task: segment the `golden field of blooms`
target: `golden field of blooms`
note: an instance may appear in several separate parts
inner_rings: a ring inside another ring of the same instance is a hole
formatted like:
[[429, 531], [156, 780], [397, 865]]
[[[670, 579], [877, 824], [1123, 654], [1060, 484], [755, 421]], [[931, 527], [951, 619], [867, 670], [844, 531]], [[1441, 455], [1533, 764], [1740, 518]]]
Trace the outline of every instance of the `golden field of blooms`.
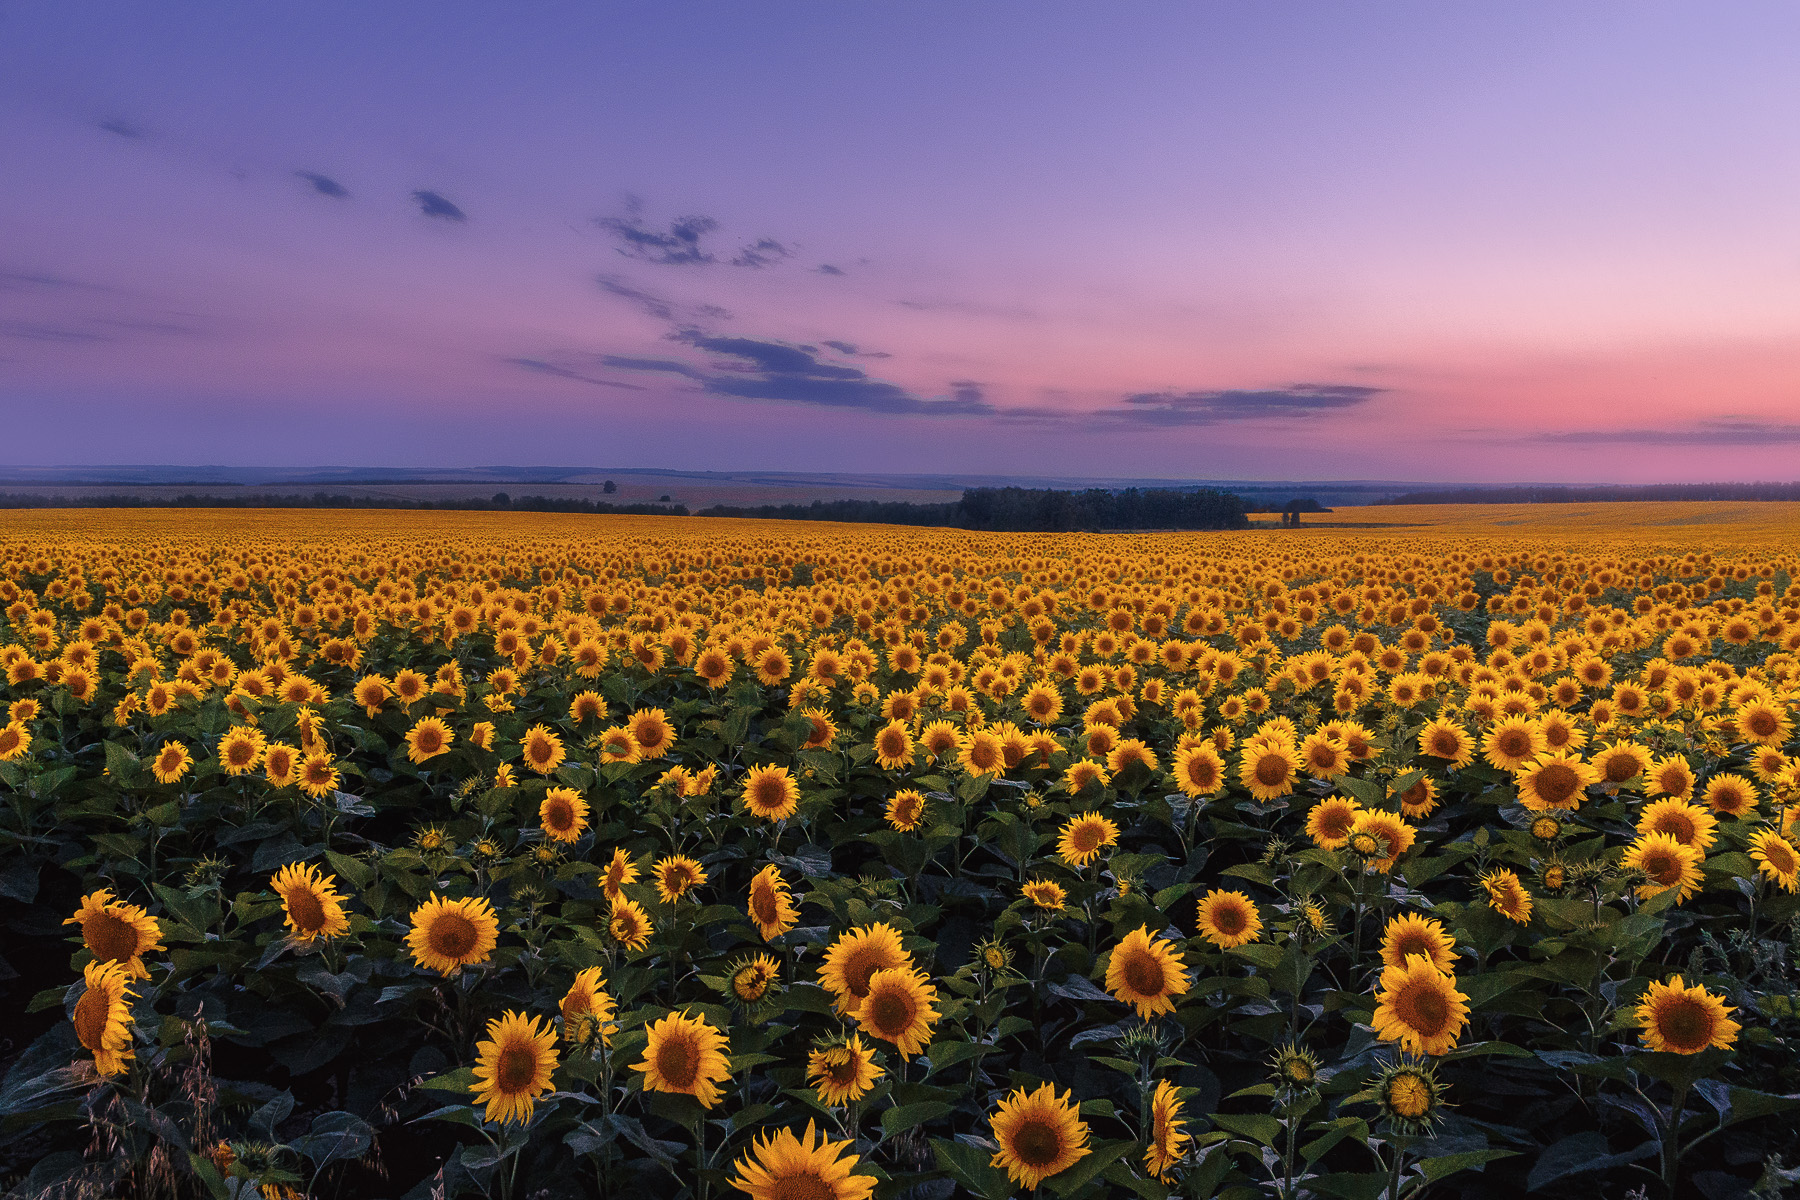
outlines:
[[1799, 907], [1800, 505], [1648, 504], [1339, 510], [1326, 528], [1224, 534], [1046, 535], [687, 518], [299, 511], [45, 511], [11, 514], [0, 538], [0, 983], [9, 1029], [0, 1047], [0, 1187], [19, 1197], [727, 1197], [821, 1200], [1053, 1197], [1774, 1196], [1797, 1181]]

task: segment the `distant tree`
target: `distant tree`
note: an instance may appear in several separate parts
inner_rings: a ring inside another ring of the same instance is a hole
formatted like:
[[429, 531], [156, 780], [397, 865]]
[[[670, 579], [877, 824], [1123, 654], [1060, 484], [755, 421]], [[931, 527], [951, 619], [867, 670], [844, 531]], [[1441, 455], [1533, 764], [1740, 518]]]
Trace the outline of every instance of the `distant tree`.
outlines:
[[609, 479], [604, 482], [603, 487], [603, 493], [610, 495], [616, 493], [617, 489], [617, 485], [614, 481]]
[[659, 497], [659, 502], [668, 502], [671, 500], [671, 496], [668, 494], [664, 494]]
[[511, 498], [507, 492], [502, 491], [494, 494], [492, 498], [492, 503], [497, 506], [510, 506]]

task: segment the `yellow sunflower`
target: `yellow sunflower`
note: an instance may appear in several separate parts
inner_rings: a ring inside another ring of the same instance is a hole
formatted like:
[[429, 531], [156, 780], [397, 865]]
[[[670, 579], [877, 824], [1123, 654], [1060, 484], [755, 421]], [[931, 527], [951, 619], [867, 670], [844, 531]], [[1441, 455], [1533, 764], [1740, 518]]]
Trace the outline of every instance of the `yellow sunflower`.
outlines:
[[608, 923], [608, 932], [614, 940], [631, 952], [642, 952], [647, 946], [653, 926], [646, 911], [634, 901], [622, 897], [612, 902]]
[[1182, 1115], [1182, 1105], [1177, 1089], [1165, 1079], [1157, 1083], [1151, 1099], [1152, 1127], [1150, 1143], [1145, 1152], [1145, 1165], [1148, 1172], [1165, 1185], [1170, 1183], [1174, 1168], [1182, 1159], [1191, 1136], [1184, 1131], [1185, 1120]]
[[564, 1040], [580, 1044], [590, 1044], [597, 1035], [603, 1045], [609, 1046], [618, 1026], [611, 1021], [617, 1006], [603, 986], [600, 967], [587, 967], [576, 975], [572, 985], [560, 1002], [559, 1009], [563, 1024]]
[[1728, 1017], [1734, 1009], [1699, 985], [1685, 986], [1679, 974], [1666, 983], [1652, 982], [1636, 1011], [1642, 1041], [1653, 1051], [1683, 1054], [1696, 1054], [1710, 1047], [1729, 1049], [1742, 1026]]
[[675, 854], [658, 860], [651, 866], [658, 894], [664, 903], [674, 903], [698, 886], [705, 884], [708, 878], [707, 874], [697, 861], [685, 855]]
[[1667, 834], [1685, 846], [1693, 846], [1703, 851], [1709, 849], [1716, 842], [1718, 819], [1705, 808], [1679, 799], [1670, 798], [1649, 803], [1639, 813], [1636, 830], [1639, 836], [1650, 834]]
[[1442, 717], [1432, 721], [1422, 728], [1418, 736], [1420, 754], [1448, 760], [1451, 766], [1458, 768], [1465, 767], [1473, 760], [1474, 742], [1466, 730], [1459, 724]]
[[1211, 889], [1197, 906], [1196, 918], [1199, 931], [1206, 939], [1223, 950], [1255, 941], [1263, 928], [1257, 906], [1242, 892]]
[[295, 782], [299, 777], [300, 756], [296, 747], [283, 743], [270, 742], [264, 749], [263, 766], [266, 780], [273, 786], [278, 788], [287, 786]]
[[1240, 781], [1258, 801], [1268, 802], [1293, 793], [1300, 765], [1297, 749], [1280, 741], [1245, 744], [1238, 774]]
[[931, 1041], [931, 1028], [941, 1017], [933, 1006], [937, 998], [936, 990], [923, 973], [915, 968], [898, 967], [878, 970], [870, 975], [866, 991], [855, 1013], [858, 1023], [871, 1035], [894, 1044], [904, 1060], [923, 1050]]
[[773, 863], [763, 867], [751, 881], [747, 911], [764, 940], [769, 941], [791, 930], [797, 924], [798, 912], [793, 903], [789, 889], [778, 868]]
[[621, 897], [623, 888], [635, 882], [639, 875], [639, 869], [633, 861], [631, 856], [622, 848], [615, 848], [610, 859], [601, 876], [601, 887], [609, 902], [617, 903]]
[[674, 730], [663, 709], [656, 708], [636, 710], [626, 721], [626, 725], [639, 749], [641, 757], [646, 760], [664, 758], [673, 748], [676, 740]]
[[1383, 962], [1388, 966], [1402, 966], [1410, 956], [1424, 956], [1444, 973], [1453, 973], [1455, 968], [1455, 940], [1438, 920], [1413, 913], [1403, 913], [1390, 920], [1384, 930], [1381, 951]]
[[1599, 782], [1599, 772], [1574, 752], [1545, 752], [1515, 770], [1515, 783], [1521, 805], [1533, 812], [1577, 809], [1582, 802], [1585, 789]]
[[1398, 1042], [1406, 1050], [1417, 1054], [1442, 1055], [1455, 1046], [1459, 1033], [1468, 1024], [1468, 997], [1456, 989], [1454, 977], [1441, 971], [1425, 956], [1414, 956], [1398, 966], [1389, 965], [1383, 969], [1372, 1025], [1383, 1041]]
[[472, 1071], [477, 1084], [471, 1089], [475, 1102], [486, 1104], [485, 1120], [500, 1123], [529, 1123], [537, 1097], [552, 1089], [551, 1076], [559, 1058], [554, 1027], [548, 1021], [511, 1011], [487, 1023], [487, 1038], [476, 1044], [477, 1062]]
[[717, 1104], [721, 1094], [718, 1084], [730, 1078], [728, 1038], [702, 1019], [689, 1016], [686, 1012], [672, 1013], [647, 1027], [648, 1041], [643, 1058], [633, 1068], [643, 1074], [643, 1090], [693, 1096], [704, 1107], [710, 1109]]
[[1117, 844], [1120, 830], [1117, 824], [1098, 813], [1088, 812], [1070, 818], [1063, 826], [1058, 837], [1058, 853], [1069, 865], [1078, 868], [1084, 867], [1098, 858], [1102, 848]]
[[330, 795], [337, 790], [340, 780], [339, 772], [329, 754], [323, 751], [306, 755], [300, 764], [298, 777], [302, 789], [315, 798], [322, 798]]
[[232, 776], [241, 776], [254, 770], [261, 764], [266, 745], [266, 739], [260, 731], [248, 727], [240, 726], [232, 729], [220, 741], [218, 747], [218, 759], [223, 771]]
[[753, 1139], [749, 1153], [738, 1160], [732, 1186], [750, 1195], [751, 1200], [867, 1200], [878, 1182], [877, 1178], [852, 1173], [862, 1160], [850, 1151], [850, 1141], [831, 1141], [816, 1132], [814, 1123], [809, 1120], [804, 1135], [798, 1137], [790, 1130], [785, 1129]]
[[540, 825], [546, 838], [560, 843], [572, 843], [579, 841], [588, 826], [589, 803], [575, 790], [566, 786], [548, 789], [539, 807]]
[[1679, 888], [1677, 903], [1683, 903], [1700, 889], [1702, 879], [1701, 866], [1703, 851], [1696, 847], [1685, 845], [1668, 833], [1651, 833], [1639, 837], [1626, 851], [1621, 861], [1623, 866], [1644, 872], [1648, 881], [1637, 889], [1640, 899], [1646, 899], [1672, 888]]
[[550, 775], [566, 758], [566, 751], [559, 737], [542, 724], [533, 726], [527, 733], [521, 747], [526, 767], [540, 775]]
[[1505, 718], [1489, 729], [1482, 742], [1483, 757], [1491, 765], [1499, 769], [1513, 771], [1525, 765], [1545, 750], [1543, 735], [1534, 718], [1522, 715]]
[[1066, 768], [1062, 778], [1062, 786], [1071, 796], [1078, 796], [1088, 789], [1096, 787], [1104, 788], [1110, 779], [1110, 775], [1101, 763], [1083, 758], [1073, 762]]
[[142, 957], [151, 952], [164, 949], [158, 921], [141, 907], [114, 899], [111, 889], [103, 888], [84, 897], [76, 913], [62, 923], [80, 925], [85, 947], [99, 963], [120, 962], [127, 979], [149, 979]]
[[1326, 850], [1337, 850], [1346, 845], [1356, 816], [1362, 806], [1354, 799], [1340, 796], [1331, 796], [1322, 800], [1309, 811], [1306, 826], [1307, 833], [1319, 848]]
[[915, 789], [903, 789], [890, 798], [885, 811], [886, 820], [894, 829], [904, 832], [910, 832], [919, 828], [923, 822], [926, 800], [923, 794]]
[[1750, 840], [1750, 856], [1757, 862], [1759, 872], [1787, 891], [1794, 892], [1800, 879], [1800, 851], [1780, 833], [1770, 829], [1755, 833]]
[[765, 764], [751, 768], [744, 780], [744, 801], [748, 812], [761, 819], [772, 822], [792, 817], [797, 810], [800, 791], [798, 784], [786, 767]]
[[1533, 908], [1533, 904], [1529, 893], [1516, 873], [1507, 868], [1498, 868], [1481, 874], [1478, 881], [1488, 896], [1488, 906], [1516, 923], [1525, 924], [1530, 921]]
[[407, 941], [413, 960], [418, 966], [449, 975], [466, 966], [485, 963], [498, 941], [498, 919], [488, 901], [481, 898], [449, 899], [435, 895], [413, 912]]
[[417, 722], [405, 735], [408, 760], [416, 764], [421, 764], [432, 758], [448, 752], [455, 735], [448, 725], [438, 717], [428, 716]]
[[847, 1040], [810, 1052], [807, 1079], [814, 1087], [821, 1103], [830, 1106], [839, 1106], [861, 1099], [884, 1073], [875, 1063], [875, 1050], [861, 1040], [860, 1034], [852, 1033]]
[[30, 732], [22, 721], [13, 720], [0, 727], [0, 762], [12, 761], [23, 756], [28, 752], [32, 739]]
[[1067, 896], [1066, 890], [1060, 885], [1051, 880], [1035, 879], [1024, 883], [1021, 894], [1037, 908], [1049, 911], [1060, 911], [1064, 909]]
[[165, 743], [152, 762], [152, 771], [156, 779], [163, 784], [173, 784], [186, 775], [193, 761], [191, 754], [184, 746], [176, 742], [171, 741]]
[[1631, 742], [1615, 742], [1599, 749], [1591, 759], [1593, 767], [1599, 774], [1601, 783], [1616, 786], [1626, 784], [1642, 775], [1651, 764], [1651, 757], [1647, 750]]
[[123, 963], [116, 961], [95, 961], [84, 966], [85, 990], [75, 1005], [72, 1021], [80, 1045], [93, 1054], [96, 1072], [103, 1077], [121, 1074], [135, 1054], [130, 1019], [130, 1002], [134, 995], [130, 987], [131, 976]]
[[1014, 1183], [1035, 1190], [1044, 1180], [1069, 1168], [1088, 1154], [1088, 1128], [1081, 1119], [1071, 1093], [1059, 1098], [1053, 1085], [1046, 1082], [1030, 1093], [1022, 1086], [1003, 1099], [991, 1119], [993, 1139], [999, 1146], [989, 1165], [1004, 1168]]
[[335, 876], [321, 874], [316, 866], [291, 864], [272, 877], [270, 887], [282, 900], [287, 925], [301, 942], [334, 937], [349, 931], [349, 924], [343, 909], [343, 897], [337, 892]]
[[836, 997], [836, 1010], [843, 1015], [855, 1015], [868, 993], [870, 979], [878, 970], [911, 969], [914, 965], [912, 958], [903, 948], [898, 930], [883, 922], [869, 926], [855, 928], [837, 937], [825, 953], [818, 974], [818, 982]]
[[1750, 780], [1734, 773], [1725, 773], [1716, 776], [1707, 782], [1701, 798], [1713, 811], [1740, 818], [1752, 812], [1757, 804], [1757, 793], [1754, 785]]
[[1377, 841], [1378, 852], [1367, 856], [1363, 866], [1367, 870], [1384, 873], [1391, 870], [1397, 859], [1411, 849], [1416, 839], [1416, 829], [1396, 814], [1382, 810], [1360, 809], [1352, 822], [1349, 843], [1354, 850], [1358, 834], [1369, 834]]
[[1189, 981], [1177, 947], [1165, 939], [1151, 934], [1146, 925], [1128, 933], [1113, 950], [1105, 976], [1105, 985], [1118, 1001], [1135, 1006], [1139, 1017], [1145, 1020], [1175, 1011], [1174, 997], [1188, 991]]
[[1225, 764], [1210, 743], [1201, 743], [1179, 751], [1174, 758], [1172, 771], [1178, 788], [1184, 795], [1195, 798], [1216, 793], [1224, 783]]
[[896, 769], [911, 765], [914, 751], [908, 723], [901, 720], [891, 720], [875, 735], [873, 746], [879, 765], [885, 769]]

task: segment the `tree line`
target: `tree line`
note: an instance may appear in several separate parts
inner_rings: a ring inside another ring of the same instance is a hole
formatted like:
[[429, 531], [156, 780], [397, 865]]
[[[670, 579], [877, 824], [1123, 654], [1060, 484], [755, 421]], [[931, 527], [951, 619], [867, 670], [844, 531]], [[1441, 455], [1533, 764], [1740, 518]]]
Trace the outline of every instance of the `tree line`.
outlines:
[[925, 525], [986, 531], [1063, 532], [1114, 529], [1175, 529], [1216, 530], [1248, 528], [1248, 507], [1239, 496], [1211, 489], [1071, 489], [967, 488], [959, 501], [932, 503], [857, 500], [817, 501], [806, 505], [716, 506], [698, 511], [705, 516]]
[[1782, 483], [1758, 482], [1754, 483], [1719, 483], [1583, 486], [1528, 485], [1509, 487], [1432, 490], [1407, 493], [1375, 502], [1387, 505], [1561, 503], [1651, 501], [1800, 501], [1800, 482]]

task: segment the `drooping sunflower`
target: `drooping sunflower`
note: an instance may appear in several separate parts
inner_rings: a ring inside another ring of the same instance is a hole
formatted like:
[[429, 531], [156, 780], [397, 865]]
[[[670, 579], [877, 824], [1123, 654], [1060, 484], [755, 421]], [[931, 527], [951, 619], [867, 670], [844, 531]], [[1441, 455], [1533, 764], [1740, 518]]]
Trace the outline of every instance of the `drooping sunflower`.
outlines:
[[893, 1044], [904, 1060], [924, 1050], [931, 1040], [933, 1025], [941, 1018], [935, 1007], [937, 992], [923, 972], [911, 967], [879, 969], [870, 975], [866, 992], [854, 1014], [861, 1027], [872, 1036]]
[[1416, 955], [1426, 957], [1441, 971], [1453, 975], [1455, 966], [1455, 941], [1440, 921], [1413, 913], [1403, 913], [1390, 920], [1384, 930], [1381, 951], [1383, 962], [1389, 966], [1402, 966], [1408, 958]]
[[512, 1010], [487, 1024], [487, 1038], [476, 1045], [477, 1061], [472, 1071], [477, 1084], [471, 1089], [475, 1103], [486, 1104], [485, 1120], [504, 1124], [529, 1122], [538, 1096], [552, 1089], [551, 1076], [559, 1057], [553, 1024]]
[[1408, 852], [1415, 843], [1417, 830], [1397, 814], [1375, 809], [1360, 809], [1353, 819], [1348, 844], [1352, 850], [1357, 849], [1357, 835], [1366, 833], [1375, 839], [1378, 847], [1377, 852], [1363, 856], [1365, 870], [1383, 873], [1390, 871], [1398, 858]]
[[773, 956], [758, 953], [743, 957], [728, 966], [727, 977], [731, 994], [748, 1012], [770, 997], [770, 990], [779, 978], [780, 965]]
[[878, 764], [885, 769], [896, 769], [911, 765], [914, 751], [908, 723], [901, 720], [891, 720], [878, 731], [873, 742]]
[[1049, 911], [1060, 911], [1064, 909], [1067, 896], [1066, 890], [1054, 881], [1041, 879], [1036, 879], [1025, 882], [1021, 894], [1037, 908]]
[[1533, 904], [1530, 894], [1516, 873], [1507, 868], [1497, 868], [1483, 873], [1478, 879], [1487, 896], [1489, 907], [1518, 924], [1528, 924], [1533, 910]]
[[830, 1106], [840, 1106], [862, 1098], [884, 1073], [875, 1063], [875, 1050], [863, 1042], [859, 1033], [852, 1033], [846, 1040], [812, 1051], [809, 1056], [807, 1079], [814, 1087], [821, 1103]]
[[1545, 752], [1516, 770], [1514, 779], [1521, 805], [1531, 811], [1572, 810], [1580, 807], [1585, 789], [1599, 782], [1599, 772], [1574, 752]]
[[1258, 801], [1267, 802], [1293, 793], [1300, 765], [1298, 751], [1292, 746], [1280, 741], [1265, 741], [1245, 744], [1239, 770], [1239, 780]]
[[600, 967], [584, 968], [576, 975], [572, 985], [559, 1004], [564, 1040], [578, 1044], [591, 1045], [596, 1038], [604, 1045], [609, 1046], [618, 1026], [611, 1021], [617, 1007], [602, 983]]
[[231, 776], [241, 776], [255, 770], [261, 763], [266, 745], [266, 739], [260, 731], [246, 726], [238, 726], [230, 730], [220, 741], [218, 747], [218, 760], [223, 770]]
[[745, 776], [743, 797], [747, 811], [758, 818], [773, 822], [791, 817], [797, 812], [800, 793], [799, 785], [786, 767], [764, 764], [751, 769]]
[[1758, 865], [1758, 871], [1786, 891], [1794, 892], [1800, 882], [1800, 853], [1790, 841], [1780, 833], [1770, 828], [1751, 835], [1749, 854]]
[[142, 956], [164, 948], [157, 919], [138, 906], [114, 899], [111, 889], [104, 888], [84, 896], [75, 914], [62, 923], [80, 925], [85, 947], [99, 963], [115, 962], [120, 963], [127, 979], [149, 979]]
[[152, 771], [156, 779], [162, 784], [174, 784], [186, 775], [193, 761], [192, 757], [187, 748], [174, 740], [165, 743], [152, 762]]
[[1179, 751], [1174, 758], [1172, 771], [1178, 788], [1184, 795], [1195, 798], [1216, 793], [1224, 784], [1225, 764], [1210, 743], [1201, 743]]
[[124, 963], [117, 961], [97, 961], [86, 964], [83, 971], [85, 988], [72, 1013], [72, 1022], [80, 1045], [93, 1054], [96, 1071], [102, 1078], [122, 1073], [134, 1055], [130, 1017], [130, 1002], [134, 994], [130, 987], [132, 977]]
[[749, 1153], [738, 1160], [732, 1186], [750, 1195], [751, 1200], [868, 1200], [878, 1181], [873, 1177], [852, 1173], [862, 1160], [850, 1150], [850, 1141], [831, 1141], [817, 1132], [810, 1119], [803, 1136], [785, 1129], [753, 1139]]
[[691, 1017], [685, 1012], [673, 1012], [646, 1027], [648, 1041], [643, 1059], [633, 1065], [643, 1076], [643, 1090], [693, 1096], [705, 1109], [715, 1107], [721, 1094], [718, 1084], [730, 1078], [728, 1038], [701, 1018]]
[[1150, 1143], [1145, 1152], [1146, 1170], [1164, 1185], [1170, 1182], [1175, 1167], [1182, 1159], [1191, 1136], [1183, 1130], [1185, 1123], [1178, 1091], [1168, 1080], [1159, 1080], [1151, 1098], [1152, 1128]]
[[406, 940], [415, 963], [420, 967], [449, 975], [466, 966], [485, 963], [498, 942], [499, 921], [489, 902], [482, 898], [449, 899], [435, 895], [414, 911]]
[[789, 888], [776, 865], [770, 864], [763, 867], [751, 881], [747, 911], [765, 941], [769, 941], [793, 928], [798, 921], [798, 912], [793, 904]]
[[1693, 846], [1703, 851], [1708, 849], [1716, 842], [1718, 821], [1707, 809], [1683, 800], [1670, 798], [1651, 802], [1640, 811], [1636, 827], [1639, 836], [1653, 833], [1668, 834], [1684, 845]]
[[28, 752], [32, 739], [27, 727], [22, 721], [14, 719], [0, 727], [0, 762], [12, 761], [23, 756]]
[[1473, 760], [1474, 742], [1468, 733], [1459, 723], [1443, 718], [1432, 720], [1422, 728], [1418, 736], [1420, 754], [1447, 760], [1452, 767], [1461, 768], [1466, 766]]
[[287, 786], [295, 782], [299, 776], [300, 757], [297, 748], [289, 744], [272, 742], [265, 747], [263, 758], [263, 767], [266, 779], [273, 786], [278, 788]]
[[1734, 1009], [1699, 985], [1685, 986], [1681, 975], [1675, 975], [1666, 983], [1652, 982], [1636, 1011], [1642, 1041], [1653, 1051], [1683, 1054], [1696, 1054], [1710, 1047], [1725, 1049], [1732, 1047], [1741, 1026], [1728, 1016]]
[[1702, 882], [1701, 864], [1704, 852], [1697, 847], [1685, 845], [1669, 834], [1653, 833], [1640, 836], [1626, 851], [1621, 861], [1623, 866], [1642, 871], [1648, 880], [1637, 889], [1640, 899], [1647, 899], [1671, 888], [1679, 888], [1677, 903], [1683, 903], [1699, 890]]
[[665, 903], [674, 903], [697, 887], [706, 883], [708, 875], [697, 861], [686, 855], [676, 854], [657, 860], [651, 867], [659, 897]]
[[1754, 810], [1758, 801], [1755, 786], [1750, 780], [1734, 773], [1724, 773], [1711, 778], [1706, 785], [1702, 797], [1703, 801], [1715, 812], [1741, 818]]
[[608, 925], [608, 934], [617, 942], [631, 952], [642, 952], [647, 946], [652, 930], [652, 924], [646, 911], [634, 901], [622, 896], [611, 904]]
[[890, 798], [885, 811], [887, 821], [895, 830], [909, 833], [919, 828], [923, 822], [926, 800], [923, 794], [915, 789], [903, 789]]
[[1211, 889], [1197, 906], [1196, 919], [1200, 934], [1222, 950], [1255, 941], [1262, 931], [1262, 922], [1256, 906], [1243, 892]]
[[1076, 868], [1084, 867], [1098, 858], [1103, 848], [1117, 844], [1120, 830], [1118, 824], [1095, 812], [1088, 812], [1070, 818], [1062, 827], [1058, 840], [1058, 852], [1065, 862]]
[[1113, 951], [1105, 975], [1105, 986], [1117, 1000], [1134, 1006], [1140, 1018], [1147, 1019], [1175, 1011], [1175, 996], [1186, 992], [1190, 984], [1177, 947], [1165, 939], [1151, 934], [1146, 925], [1127, 933]]
[[622, 888], [635, 882], [639, 875], [639, 869], [630, 856], [623, 848], [615, 848], [608, 863], [602, 872], [600, 885], [609, 902], [616, 903], [622, 897]]
[[1308, 813], [1306, 831], [1318, 847], [1327, 850], [1341, 849], [1347, 843], [1354, 820], [1361, 807], [1355, 799], [1341, 796], [1329, 796], [1315, 805]]
[[1404, 1049], [1417, 1054], [1439, 1056], [1454, 1047], [1461, 1031], [1468, 1023], [1468, 997], [1456, 989], [1454, 977], [1439, 970], [1426, 956], [1413, 956], [1398, 966], [1389, 965], [1383, 969], [1372, 1026], [1382, 1040], [1400, 1043]]
[[835, 996], [837, 1011], [843, 1015], [854, 1015], [860, 1008], [868, 994], [870, 978], [879, 970], [911, 969], [914, 965], [911, 955], [903, 948], [898, 930], [883, 922], [868, 926], [855, 928], [838, 936], [826, 951], [818, 973], [818, 982]]
[[521, 745], [525, 765], [538, 775], [550, 775], [566, 758], [566, 750], [560, 738], [544, 725], [538, 724], [529, 729]]
[[1053, 1085], [1046, 1082], [1030, 1093], [1022, 1086], [1003, 1099], [991, 1119], [993, 1140], [999, 1147], [989, 1164], [1006, 1170], [1013, 1183], [1035, 1189], [1045, 1179], [1062, 1172], [1091, 1152], [1087, 1145], [1090, 1130], [1082, 1120], [1070, 1092], [1059, 1098]]
[[348, 931], [349, 923], [343, 908], [343, 897], [337, 892], [335, 875], [324, 875], [313, 865], [290, 864], [275, 874], [270, 883], [271, 890], [281, 897], [285, 913], [285, 922], [299, 940], [308, 942], [318, 939], [338, 936]]

